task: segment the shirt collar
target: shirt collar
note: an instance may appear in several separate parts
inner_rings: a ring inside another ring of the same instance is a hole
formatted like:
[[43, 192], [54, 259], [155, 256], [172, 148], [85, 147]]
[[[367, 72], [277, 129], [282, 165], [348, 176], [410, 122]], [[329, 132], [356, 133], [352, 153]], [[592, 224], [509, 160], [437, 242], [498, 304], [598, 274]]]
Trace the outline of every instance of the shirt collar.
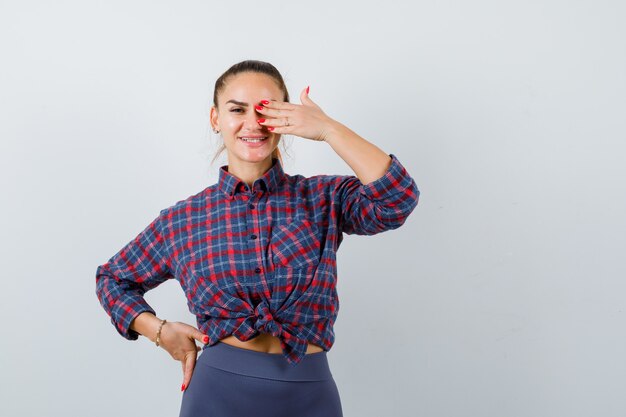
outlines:
[[[272, 157], [272, 166], [260, 177], [254, 181], [252, 189], [256, 191], [261, 190], [270, 192], [274, 192], [278, 187], [286, 175], [278, 158]], [[227, 194], [230, 199], [233, 199], [235, 195], [240, 192], [245, 192], [247, 185], [244, 181], [232, 174], [228, 170], [228, 165], [222, 165], [219, 170], [218, 188], [222, 191]]]

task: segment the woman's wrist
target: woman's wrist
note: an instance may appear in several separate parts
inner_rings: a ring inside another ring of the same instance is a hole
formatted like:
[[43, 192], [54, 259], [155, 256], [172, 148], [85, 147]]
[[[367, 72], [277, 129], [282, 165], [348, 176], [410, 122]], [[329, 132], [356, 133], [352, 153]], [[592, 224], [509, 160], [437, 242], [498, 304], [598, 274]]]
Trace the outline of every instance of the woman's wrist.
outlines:
[[166, 319], [161, 319], [160, 322], [159, 327], [156, 333], [156, 339], [155, 343], [157, 347], [160, 346], [161, 340], [160, 335], [161, 337], [161, 331], [163, 326], [166, 322]]
[[335, 120], [331, 120], [327, 126], [324, 137], [324, 141], [330, 144], [334, 140], [340, 140], [340, 138], [346, 134], [347, 127], [341, 123]]
[[150, 312], [145, 311], [139, 314], [131, 323], [130, 328], [136, 331], [142, 335], [146, 337], [153, 342], [156, 342], [157, 331], [161, 325], [161, 319], [160, 319]]

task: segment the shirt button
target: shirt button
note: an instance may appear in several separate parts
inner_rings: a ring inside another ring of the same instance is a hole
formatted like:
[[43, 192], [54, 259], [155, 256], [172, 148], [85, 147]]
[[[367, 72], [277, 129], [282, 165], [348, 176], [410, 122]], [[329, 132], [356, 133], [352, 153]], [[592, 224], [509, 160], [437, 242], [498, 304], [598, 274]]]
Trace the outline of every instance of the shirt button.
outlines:
[[251, 239], [256, 239], [257, 237], [257, 235], [253, 234], [251, 235]]
[[255, 268], [255, 272], [258, 273], [262, 272], [261, 271], [261, 268], [257, 268], [259, 267]]

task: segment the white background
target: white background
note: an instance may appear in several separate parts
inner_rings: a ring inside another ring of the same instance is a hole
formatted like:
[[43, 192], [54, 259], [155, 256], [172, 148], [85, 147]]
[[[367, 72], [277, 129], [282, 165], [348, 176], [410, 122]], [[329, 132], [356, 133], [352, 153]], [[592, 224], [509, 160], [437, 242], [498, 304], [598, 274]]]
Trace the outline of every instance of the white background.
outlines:
[[[115, 330], [95, 296], [95, 269], [129, 241], [166, 207], [215, 183], [222, 160], [209, 165], [219, 140], [210, 132], [208, 116], [215, 79], [229, 66], [246, 58], [270, 61], [283, 73], [294, 103], [308, 84], [311, 96], [326, 112], [387, 152], [395, 154], [417, 181], [421, 202], [402, 228], [370, 237], [346, 236], [338, 254], [340, 311], [335, 328], [336, 341], [328, 356], [347, 417], [416, 416], [604, 416], [626, 416], [625, 267], [621, 256], [626, 246], [625, 194], [626, 72], [624, 3], [617, 1], [453, 1], [404, 2], [186, 1], [3, 1], [0, 5], [0, 159], [2, 255], [0, 289], [0, 416], [176, 416], [181, 402], [182, 366], [147, 339], [127, 342]], [[293, 137], [283, 168], [290, 174], [353, 174], [327, 144]], [[178, 282], [171, 280], [145, 295], [160, 317], [195, 325]]]

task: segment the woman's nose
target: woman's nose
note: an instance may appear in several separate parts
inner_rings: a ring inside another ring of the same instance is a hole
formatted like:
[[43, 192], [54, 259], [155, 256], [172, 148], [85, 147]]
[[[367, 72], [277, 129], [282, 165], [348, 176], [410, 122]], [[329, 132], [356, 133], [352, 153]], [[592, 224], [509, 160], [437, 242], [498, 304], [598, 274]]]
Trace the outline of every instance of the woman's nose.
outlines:
[[253, 112], [249, 112], [249, 113], [245, 119], [245, 123], [246, 127], [251, 128], [255, 128], [255, 127], [259, 128], [262, 127], [257, 121], [258, 119], [263, 117], [263, 116], [255, 111], [251, 111]]

